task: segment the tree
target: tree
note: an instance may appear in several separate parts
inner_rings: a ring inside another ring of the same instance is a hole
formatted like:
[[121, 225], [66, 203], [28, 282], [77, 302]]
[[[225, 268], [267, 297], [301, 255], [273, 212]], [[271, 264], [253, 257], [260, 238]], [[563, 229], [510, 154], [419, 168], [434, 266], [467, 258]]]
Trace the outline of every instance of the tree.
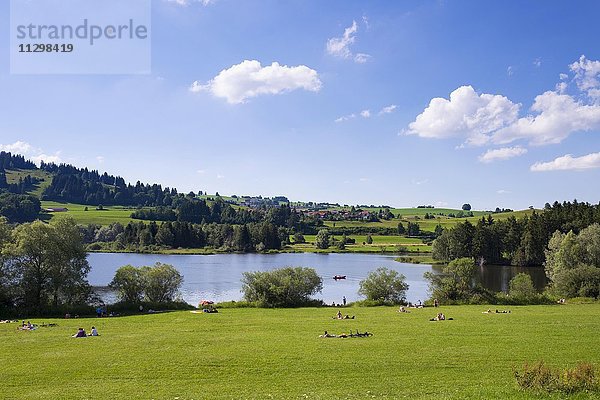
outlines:
[[294, 243], [301, 244], [301, 243], [305, 243], [305, 238], [301, 233], [297, 232], [293, 235]]
[[366, 243], [370, 245], [371, 243], [372, 245], [373, 241], [371, 234], [367, 234], [366, 239]]
[[157, 263], [153, 267], [147, 266], [139, 268], [129, 265], [121, 267], [117, 270], [113, 279], [109, 285], [111, 288], [117, 291], [119, 300], [128, 303], [136, 303], [142, 300], [153, 302], [161, 303], [173, 301], [178, 293], [183, 282], [183, 278], [179, 272], [172, 266], [167, 264]]
[[402, 222], [399, 222], [397, 226], [397, 231], [399, 235], [404, 235], [406, 232], [406, 230]]
[[85, 302], [90, 293], [90, 289], [86, 279], [90, 269], [79, 230], [73, 220], [67, 217], [59, 219], [55, 224], [46, 224], [40, 221], [18, 226], [14, 232], [14, 242], [6, 249], [19, 276], [20, 300], [24, 306], [29, 307], [38, 312], [42, 311], [51, 303], [55, 306], [62, 304], [73, 304]]
[[182, 275], [171, 265], [157, 262], [153, 267], [142, 267], [141, 271], [142, 273], [144, 285], [144, 293], [146, 301], [161, 303], [173, 301], [178, 293], [183, 281]]
[[378, 301], [397, 304], [405, 302], [406, 296], [406, 292], [409, 286], [405, 281], [406, 277], [396, 271], [383, 267], [379, 267], [374, 271], [370, 272], [366, 278], [360, 282], [360, 287], [358, 293], [364, 296], [369, 300]]
[[458, 301], [463, 301], [467, 300], [472, 296], [475, 285], [475, 278], [477, 271], [477, 267], [472, 258], [460, 258], [450, 262], [447, 266], [444, 267], [441, 274], [437, 274], [432, 272], [426, 272], [423, 277], [429, 281], [430, 290], [433, 298], [437, 298], [441, 300]]
[[462, 205], [462, 210], [465, 211], [470, 211], [471, 209], [471, 205], [467, 203], [466, 203]]
[[589, 297], [598, 297], [600, 293], [600, 224], [592, 224], [577, 235], [571, 230], [566, 235], [556, 231], [552, 236], [548, 244], [548, 248], [545, 253], [546, 257], [545, 268], [546, 274], [559, 294], [566, 297], [584, 296]]
[[118, 299], [123, 302], [134, 303], [141, 301], [144, 290], [144, 283], [141, 271], [140, 269], [130, 265], [126, 265], [118, 269], [109, 285], [110, 288], [117, 291]]
[[311, 296], [321, 291], [323, 286], [322, 279], [313, 268], [295, 267], [287, 267], [268, 271], [244, 272], [242, 280], [242, 291], [246, 301], [258, 303], [261, 307], [291, 307], [305, 305], [310, 301]]
[[536, 296], [537, 292], [534, 286], [532, 281], [531, 276], [525, 273], [519, 273], [509, 281], [509, 296], [522, 301], [526, 301], [530, 300]]
[[326, 229], [320, 229], [315, 238], [315, 244], [318, 249], [325, 249], [329, 248], [330, 244], [330, 235], [328, 230]]

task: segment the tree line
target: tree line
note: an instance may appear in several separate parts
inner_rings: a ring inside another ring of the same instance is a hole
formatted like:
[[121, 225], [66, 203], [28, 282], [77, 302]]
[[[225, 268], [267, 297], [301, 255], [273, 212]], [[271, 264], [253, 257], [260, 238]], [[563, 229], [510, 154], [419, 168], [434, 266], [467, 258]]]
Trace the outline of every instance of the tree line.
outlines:
[[600, 223], [600, 206], [575, 201], [571, 202], [556, 202], [552, 205], [547, 203], [543, 212], [534, 212], [530, 215], [519, 219], [512, 216], [505, 220], [496, 220], [490, 215], [481, 218], [475, 225], [467, 221], [458, 224], [452, 228], [443, 230], [439, 236], [433, 243], [432, 251], [434, 259], [447, 262], [456, 259], [467, 257], [473, 258], [481, 263], [496, 264], [507, 264], [519, 266], [541, 266], [546, 260], [545, 251], [554, 232], [567, 233], [572, 230], [576, 234], [594, 223]]
[[220, 249], [226, 251], [251, 252], [281, 249], [283, 244], [289, 241], [289, 230], [265, 221], [238, 225], [209, 223], [211, 224], [195, 224], [187, 222], [169, 221], [158, 223], [153, 221], [149, 223], [139, 222], [132, 222], [124, 226], [119, 223], [114, 223], [107, 226], [92, 225], [80, 226], [83, 239], [90, 250], [116, 250], [145, 251], [163, 248], [207, 248]]

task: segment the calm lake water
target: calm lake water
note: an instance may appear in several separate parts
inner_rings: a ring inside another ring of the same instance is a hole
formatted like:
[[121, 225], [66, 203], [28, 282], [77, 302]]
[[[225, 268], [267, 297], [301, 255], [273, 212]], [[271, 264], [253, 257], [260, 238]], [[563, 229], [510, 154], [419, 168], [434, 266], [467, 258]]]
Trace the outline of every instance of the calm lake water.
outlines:
[[[216, 301], [241, 300], [243, 295], [240, 293], [242, 273], [248, 271], [264, 271], [287, 266], [313, 267], [323, 279], [323, 291], [314, 297], [324, 300], [327, 303], [341, 303], [344, 295], [349, 302], [361, 299], [358, 294], [359, 282], [366, 277], [369, 272], [381, 266], [395, 270], [405, 275], [409, 288], [407, 299], [412, 302], [423, 301], [428, 298], [427, 283], [423, 278], [424, 271], [437, 271], [429, 265], [401, 263], [394, 261], [395, 256], [364, 254], [327, 254], [305, 253], [255, 254], [183, 255], [169, 255], [110, 253], [92, 253], [87, 256], [92, 269], [87, 278], [92, 286], [105, 287], [112, 279], [116, 270], [123, 265], [144, 266], [159, 262], [173, 265], [183, 274], [184, 280], [181, 291], [184, 300], [193, 305], [204, 299]], [[541, 288], [546, 284], [543, 269], [539, 268], [520, 269], [515, 267], [495, 267], [480, 267], [480, 280], [487, 287], [495, 291], [507, 290], [510, 279], [519, 272], [524, 271], [530, 273], [537, 287]], [[100, 293], [106, 302], [114, 302], [114, 294], [106, 291]], [[347, 275], [345, 280], [333, 280], [333, 275]]]

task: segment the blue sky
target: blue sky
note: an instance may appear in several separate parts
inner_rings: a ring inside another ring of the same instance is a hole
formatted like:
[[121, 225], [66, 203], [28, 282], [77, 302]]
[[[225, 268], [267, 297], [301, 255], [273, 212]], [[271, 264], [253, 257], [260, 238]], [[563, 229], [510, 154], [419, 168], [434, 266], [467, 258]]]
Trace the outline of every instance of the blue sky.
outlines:
[[[543, 207], [545, 202], [575, 199], [598, 203], [600, 172], [600, 28], [596, 20], [600, 7], [597, 1], [403, 1], [353, 1], [153, 0], [152, 5], [152, 73], [147, 75], [11, 75], [9, 65], [9, 38], [0, 36], [0, 149], [22, 152], [30, 158], [66, 162], [119, 174], [129, 181], [155, 182], [184, 191], [203, 190], [211, 193], [270, 196], [285, 195], [293, 200], [338, 202], [342, 204], [386, 204], [399, 207], [426, 204], [459, 208], [466, 201], [476, 209]], [[0, 24], [9, 25], [8, 2], [0, 3]]]

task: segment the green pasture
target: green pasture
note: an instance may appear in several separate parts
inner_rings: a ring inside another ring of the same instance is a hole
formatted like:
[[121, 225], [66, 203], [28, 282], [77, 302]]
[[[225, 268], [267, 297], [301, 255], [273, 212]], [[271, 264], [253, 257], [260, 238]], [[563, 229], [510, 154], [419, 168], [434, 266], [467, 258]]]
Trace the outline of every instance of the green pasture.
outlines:
[[47, 187], [51, 184], [53, 175], [45, 171], [41, 170], [24, 170], [17, 169], [13, 170], [6, 170], [6, 176], [8, 184], [18, 183], [19, 179], [24, 179], [28, 175], [37, 178], [42, 181], [36, 185], [33, 190], [29, 192], [31, 194], [39, 198], [42, 194], [46, 187]]
[[[401, 399], [560, 399], [560, 395], [538, 395], [518, 391], [512, 371], [527, 362], [543, 360], [553, 367], [572, 367], [582, 360], [600, 366], [600, 350], [597, 333], [600, 329], [600, 304], [567, 305], [510, 307], [511, 314], [481, 314], [488, 306], [446, 306], [413, 310], [405, 315], [390, 307], [360, 308], [349, 307], [341, 311], [355, 316], [355, 320], [333, 320], [336, 308], [267, 309], [221, 309], [218, 314], [194, 314], [186, 311], [99, 319], [89, 318], [63, 320], [31, 319], [33, 323], [57, 323], [57, 327], [41, 327], [33, 331], [18, 331], [15, 324], [0, 324], [1, 398], [27, 399]], [[326, 330], [334, 334], [368, 330], [374, 336], [366, 338], [318, 338]], [[75, 339], [70, 337], [80, 326], [89, 331], [92, 325], [98, 327], [101, 337]], [[453, 321], [429, 322], [439, 309]], [[598, 394], [585, 393], [568, 397], [574, 399], [599, 398]]]
[[[401, 219], [382, 220], [378, 222], [348, 221], [324, 221], [325, 226], [340, 228], [346, 227], [350, 228], [355, 227], [390, 228], [396, 229], [399, 222], [402, 222], [406, 230], [408, 222], [418, 223], [421, 230], [433, 232], [438, 224], [445, 228], [450, 228], [457, 224], [466, 220], [475, 225], [484, 215], [487, 219], [488, 214], [482, 212], [478, 216], [463, 218], [450, 218], [443, 216], [437, 216], [433, 219], [424, 219], [417, 215], [410, 216], [403, 214]], [[504, 213], [490, 214], [494, 220], [505, 220], [512, 216], [518, 219], [531, 214], [534, 210], [521, 210], [517, 211]]]
[[[102, 210], [96, 210], [96, 206], [88, 206], [77, 204], [46, 201], [42, 201], [42, 209], [56, 207], [69, 209], [65, 212], [61, 212], [47, 213], [52, 219], [67, 216], [72, 217], [76, 223], [84, 225], [91, 224], [104, 225], [108, 225], [115, 222], [119, 222], [124, 225], [132, 221], [140, 222], [130, 217], [131, 213], [135, 211], [135, 208], [116, 206], [104, 206]], [[84, 211], [87, 206], [88, 211]]]
[[[367, 239], [365, 235], [349, 235], [346, 237], [355, 239], [355, 244], [347, 244], [345, 251], [350, 252], [370, 253], [389, 252], [396, 252], [400, 249], [404, 252], [431, 252], [431, 246], [424, 244], [420, 238], [410, 238], [396, 235], [390, 236], [372, 235], [373, 244], [366, 244]], [[304, 235], [306, 243], [301, 244], [291, 244], [291, 249], [306, 251], [316, 251], [315, 244], [315, 239], [316, 235]], [[333, 251], [337, 248], [333, 244], [329, 249], [323, 251]], [[333, 236], [339, 240], [343, 237], [339, 235]], [[293, 243], [293, 236], [290, 236], [290, 241]]]

